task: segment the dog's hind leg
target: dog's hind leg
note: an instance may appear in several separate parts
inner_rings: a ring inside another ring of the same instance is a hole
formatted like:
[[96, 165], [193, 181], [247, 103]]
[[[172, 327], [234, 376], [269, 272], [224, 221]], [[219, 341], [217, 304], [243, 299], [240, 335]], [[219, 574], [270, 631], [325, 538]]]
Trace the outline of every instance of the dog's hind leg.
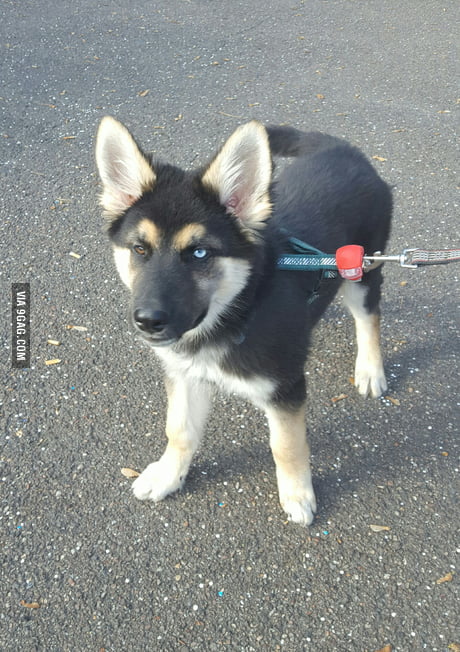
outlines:
[[280, 502], [291, 521], [304, 525], [308, 525], [312, 522], [316, 508], [316, 501], [312, 483], [310, 464], [310, 453], [306, 433], [305, 403], [293, 410], [275, 405], [270, 405], [266, 410], [270, 431], [270, 444], [275, 462]]
[[210, 390], [208, 385], [185, 377], [178, 377], [173, 380], [169, 377], [166, 382], [168, 397], [168, 405], [166, 429], [168, 443], [165, 451], [159, 460], [149, 465], [133, 483], [133, 491], [136, 497], [142, 500], [160, 501], [169, 494], [181, 488], [189, 469], [193, 456], [199, 445], [203, 432], [210, 401]]
[[380, 319], [379, 306], [381, 273], [379, 269], [369, 272], [376, 276], [369, 285], [365, 282], [359, 283], [348, 281], [344, 283], [343, 296], [345, 304], [353, 316], [355, 322], [357, 345], [357, 354], [355, 368], [354, 383], [361, 395], [365, 396], [369, 394], [374, 397], [378, 397], [387, 389], [387, 385], [383, 365], [380, 341]]

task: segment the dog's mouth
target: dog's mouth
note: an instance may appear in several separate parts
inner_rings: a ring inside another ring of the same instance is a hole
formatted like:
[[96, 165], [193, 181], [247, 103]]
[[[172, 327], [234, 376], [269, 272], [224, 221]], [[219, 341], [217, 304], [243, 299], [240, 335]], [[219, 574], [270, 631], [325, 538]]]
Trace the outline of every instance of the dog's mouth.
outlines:
[[178, 342], [185, 333], [192, 331], [202, 323], [207, 314], [207, 310], [204, 310], [195, 320], [190, 328], [186, 329], [180, 335], [167, 325], [161, 332], [148, 332], [137, 325], [135, 321], [134, 322], [136, 326], [136, 331], [150, 346], [157, 347], [165, 347], [170, 346]]
[[170, 346], [176, 343], [179, 340], [176, 338], [161, 338], [150, 336], [142, 335], [142, 338], [151, 346], [155, 348], [164, 347]]
[[151, 346], [156, 347], [164, 347], [169, 346], [173, 344], [178, 341], [179, 337], [168, 328], [161, 332], [147, 332], [143, 330], [136, 326], [136, 334], [138, 335], [146, 342]]
[[207, 310], [204, 310], [195, 321], [192, 327], [192, 329], [196, 328], [198, 326], [202, 323], [205, 318], [207, 314]]

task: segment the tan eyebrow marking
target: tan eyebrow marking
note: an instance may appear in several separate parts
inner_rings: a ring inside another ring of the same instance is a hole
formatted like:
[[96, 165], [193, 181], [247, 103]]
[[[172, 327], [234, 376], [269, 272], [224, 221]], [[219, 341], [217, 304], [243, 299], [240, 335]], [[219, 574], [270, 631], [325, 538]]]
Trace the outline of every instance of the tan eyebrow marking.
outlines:
[[159, 248], [161, 237], [161, 232], [159, 228], [152, 222], [149, 219], [145, 218], [139, 222], [137, 226], [137, 230], [139, 235], [152, 249]]
[[196, 223], [190, 223], [181, 228], [174, 236], [172, 242], [173, 247], [178, 251], [182, 251], [195, 244], [198, 244], [200, 239], [202, 239], [206, 233], [206, 229], [202, 224]]

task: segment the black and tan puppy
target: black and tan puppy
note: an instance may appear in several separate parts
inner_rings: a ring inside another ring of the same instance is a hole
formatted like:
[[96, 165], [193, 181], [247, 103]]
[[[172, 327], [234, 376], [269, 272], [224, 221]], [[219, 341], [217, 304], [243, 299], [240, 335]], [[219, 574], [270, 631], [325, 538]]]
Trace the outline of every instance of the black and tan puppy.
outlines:
[[[266, 412], [270, 430], [270, 443], [275, 461], [281, 506], [295, 523], [310, 524], [316, 509], [306, 434], [306, 387], [304, 369], [312, 328], [338, 290], [341, 279], [323, 281], [316, 301], [308, 301], [318, 284], [317, 272], [283, 271], [276, 266], [280, 254], [290, 251], [289, 240], [291, 235], [329, 254], [345, 244], [361, 244], [367, 253], [384, 250], [389, 233], [392, 207], [391, 192], [362, 154], [344, 141], [318, 133], [304, 133], [288, 127], [265, 127], [254, 121], [239, 127], [207, 166], [192, 173], [151, 159], [141, 150], [125, 126], [108, 116], [101, 121], [97, 137], [96, 157], [103, 188], [101, 197], [118, 272], [131, 293], [131, 315], [136, 331], [150, 344], [164, 365], [169, 403], [166, 427], [168, 442], [162, 458], [148, 466], [132, 485], [137, 498], [158, 501], [181, 487], [201, 439], [209, 407], [213, 385], [241, 395]], [[379, 339], [379, 310], [381, 267], [366, 273], [361, 283], [343, 282], [344, 301], [355, 319], [358, 348], [354, 381], [360, 394], [378, 396], [386, 389]], [[293, 156], [293, 162], [273, 182], [272, 156]]]

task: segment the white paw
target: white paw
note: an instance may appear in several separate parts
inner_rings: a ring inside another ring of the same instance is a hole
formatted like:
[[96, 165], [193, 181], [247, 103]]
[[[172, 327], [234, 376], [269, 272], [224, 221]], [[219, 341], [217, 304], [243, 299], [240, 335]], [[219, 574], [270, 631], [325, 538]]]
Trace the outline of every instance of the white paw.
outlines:
[[178, 475], [174, 468], [165, 461], [160, 459], [159, 461], [150, 464], [146, 468], [133, 483], [132, 488], [134, 495], [141, 500], [151, 500], [156, 502], [160, 501], [168, 495], [176, 491], [181, 488], [184, 479]]
[[316, 509], [316, 500], [311, 478], [311, 473], [309, 469], [299, 474], [282, 474], [277, 468], [277, 474], [280, 502], [283, 509], [288, 515], [290, 521], [306, 526], [312, 523]]
[[287, 514], [290, 521], [305, 526], [310, 525], [313, 521], [316, 510], [316, 500], [313, 492], [308, 492], [308, 495], [292, 496], [281, 498], [281, 504], [283, 509]]
[[357, 359], [355, 371], [354, 383], [359, 393], [364, 396], [370, 395], [375, 398], [381, 396], [387, 389], [387, 384], [383, 368], [380, 363], [374, 365], [368, 362], [362, 363]]

